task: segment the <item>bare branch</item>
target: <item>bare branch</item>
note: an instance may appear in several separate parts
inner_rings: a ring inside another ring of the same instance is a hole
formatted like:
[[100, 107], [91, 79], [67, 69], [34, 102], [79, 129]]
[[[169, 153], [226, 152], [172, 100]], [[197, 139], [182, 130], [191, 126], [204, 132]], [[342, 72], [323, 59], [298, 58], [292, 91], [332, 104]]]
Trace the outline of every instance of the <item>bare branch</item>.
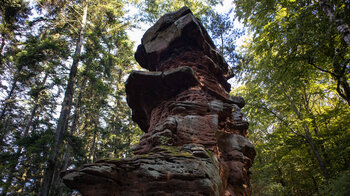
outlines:
[[301, 137], [305, 139], [307, 138], [303, 135], [297, 132], [292, 128], [289, 125], [286, 121], [275, 112], [272, 110], [266, 107], [262, 106], [261, 107], [261, 108], [269, 112], [274, 115], [277, 119], [283, 123], [285, 127], [287, 127], [290, 131], [296, 135]]
[[330, 71], [317, 66], [316, 64], [310, 61], [308, 63], [317, 69], [323, 72], [328, 73], [334, 77], [338, 77], [337, 74], [334, 73]]

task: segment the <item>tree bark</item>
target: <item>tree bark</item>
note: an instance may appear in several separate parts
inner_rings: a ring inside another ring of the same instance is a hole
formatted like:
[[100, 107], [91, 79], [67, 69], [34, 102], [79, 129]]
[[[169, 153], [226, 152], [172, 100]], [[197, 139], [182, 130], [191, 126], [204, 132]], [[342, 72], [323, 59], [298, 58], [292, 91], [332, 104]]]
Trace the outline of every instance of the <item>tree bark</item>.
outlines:
[[1, 44], [0, 49], [0, 53], [1, 59], [3, 55], [3, 51], [5, 46], [5, 36], [6, 35], [2, 34]]
[[338, 17], [330, 5], [325, 1], [327, 0], [319, 0], [319, 4], [321, 8], [331, 22], [333, 22], [339, 32], [342, 36], [344, 40], [350, 49], [350, 28], [348, 24], [342, 19]]
[[3, 127], [0, 134], [0, 143], [1, 143], [0, 147], [0, 151], [3, 151], [3, 144], [5, 144], [4, 139], [7, 136], [8, 132], [8, 128], [11, 119], [7, 118], [6, 117], [6, 112], [8, 105], [9, 107], [10, 101], [10, 100], [14, 92], [16, 87], [17, 87], [17, 80], [15, 75], [14, 80], [11, 89], [8, 95], [4, 101], [3, 102], [3, 107], [1, 111], [0, 117], [0, 121], [3, 126]]
[[343, 67], [342, 67], [337, 64], [333, 64], [333, 67], [335, 71], [332, 71], [324, 69], [318, 66], [314, 63], [310, 61], [309, 64], [316, 68], [317, 69], [325, 73], [328, 73], [334, 80], [337, 84], [337, 86], [336, 90], [340, 97], [344, 99], [350, 107], [350, 86], [348, 82], [346, 81], [348, 80], [345, 74], [346, 65], [350, 62], [348, 61], [346, 61], [343, 65]]
[[[87, 80], [87, 77], [84, 77], [83, 81], [80, 87], [80, 90], [77, 101], [75, 103], [75, 107], [74, 105], [75, 110], [74, 112], [72, 125], [70, 131], [72, 135], [77, 131], [78, 127], [78, 123], [80, 115], [80, 109], [83, 92], [85, 88]], [[70, 163], [70, 159], [72, 148], [72, 147], [68, 142], [66, 145], [66, 151], [63, 156], [62, 161], [63, 162], [62, 166], [61, 171], [63, 171], [67, 169]], [[56, 183], [56, 185], [60, 186], [64, 186], [61, 178], [59, 178]], [[59, 189], [59, 191], [58, 195], [62, 195], [63, 191], [63, 189]], [[89, 68], [89, 66], [85, 71], [83, 72], [88, 72]]]
[[329, 176], [329, 174], [324, 162], [313, 140], [310, 132], [308, 128], [304, 123], [303, 126], [305, 134], [307, 143], [309, 143], [310, 146], [317, 160], [323, 175], [328, 182]]
[[94, 162], [94, 158], [95, 146], [96, 134], [96, 130], [94, 130], [92, 143], [90, 149], [90, 160], [92, 164]]
[[[8, 177], [3, 188], [2, 196], [6, 196], [8, 189], [10, 186], [12, 182], [13, 176], [14, 178], [14, 173], [19, 162], [19, 159], [22, 153], [23, 148], [22, 146], [18, 148], [16, 153], [15, 156], [15, 163], [11, 165], [10, 170], [9, 176]], [[27, 123], [25, 128], [23, 132], [23, 137], [27, 136], [29, 133], [30, 128], [39, 105], [38, 101], [40, 96], [40, 93], [37, 93], [39, 94], [35, 97], [34, 102], [35, 103], [30, 116]], [[43, 81], [42, 81], [40, 86], [42, 87], [45, 85], [48, 75], [48, 70], [45, 74]]]
[[9, 170], [10, 171], [7, 179], [3, 187], [2, 194], [2, 196], [6, 196], [8, 191], [8, 189], [10, 186], [12, 182], [13, 176], [14, 178], [15, 170], [17, 163], [16, 163], [12, 165], [11, 166]]
[[98, 142], [96, 142], [98, 127], [99, 122], [98, 117], [98, 115], [97, 115], [95, 120], [94, 127], [93, 138], [92, 143], [90, 149], [90, 159], [92, 164], [95, 160], [96, 156], [96, 143]]
[[339, 95], [345, 100], [346, 100], [347, 103], [350, 107], [350, 87], [348, 83], [344, 77], [339, 77], [341, 78], [337, 78], [337, 89], [336, 89]]
[[[41, 90], [35, 98], [35, 104], [33, 108], [30, 116], [25, 128], [24, 132], [24, 136], [26, 136], [29, 132], [31, 126], [35, 115], [36, 115], [37, 110], [39, 106], [39, 101]], [[49, 74], [49, 71], [47, 70], [44, 77], [42, 82], [41, 83], [41, 87], [42, 89], [45, 85]]]
[[[302, 126], [304, 130], [305, 135], [304, 139], [305, 138], [307, 142], [310, 146], [317, 160], [324, 177], [327, 181], [329, 178], [329, 174], [324, 162], [314, 142], [310, 132], [306, 124], [304, 123], [303, 122]], [[302, 114], [297, 107], [297, 106], [294, 100], [288, 95], [284, 89], [285, 85], [283, 84], [282, 84], [281, 88], [285, 97], [289, 100], [293, 108], [293, 109], [299, 120], [303, 120], [303, 116]]]
[[2, 37], [0, 49], [0, 66], [2, 66], [4, 57], [3, 55], [3, 51], [5, 46], [5, 39], [3, 35], [2, 36]]
[[11, 89], [7, 97], [4, 101], [3, 109], [2, 110], [0, 116], [0, 120], [3, 120], [5, 116], [6, 111], [9, 104], [8, 102], [11, 98], [13, 94], [15, 89], [17, 86], [17, 81], [16, 76], [15, 76]]
[[55, 136], [55, 141], [52, 147], [52, 151], [50, 155], [44, 175], [41, 187], [39, 194], [41, 196], [48, 196], [56, 167], [56, 162], [58, 157], [59, 149], [63, 142], [63, 135], [67, 128], [70, 110], [71, 110], [73, 96], [74, 94], [74, 88], [76, 80], [77, 70], [78, 64], [80, 60], [81, 51], [83, 43], [84, 34], [86, 23], [87, 17], [87, 13], [88, 5], [86, 5], [84, 10], [81, 29], [76, 43], [76, 47], [70, 72], [67, 87], [65, 93], [64, 99], [63, 101], [59, 119], [57, 125]]
[[[79, 118], [80, 116], [80, 107], [83, 94], [83, 90], [84, 90], [86, 85], [87, 79], [85, 76], [81, 85], [80, 90], [77, 101], [75, 103], [75, 107], [74, 105], [75, 110], [73, 116], [73, 120], [72, 125], [70, 131], [72, 135], [77, 131]], [[63, 163], [62, 170], [66, 170], [69, 164], [69, 160], [71, 149], [72, 149], [71, 146], [72, 145], [66, 144], [66, 149], [67, 149], [63, 157]]]

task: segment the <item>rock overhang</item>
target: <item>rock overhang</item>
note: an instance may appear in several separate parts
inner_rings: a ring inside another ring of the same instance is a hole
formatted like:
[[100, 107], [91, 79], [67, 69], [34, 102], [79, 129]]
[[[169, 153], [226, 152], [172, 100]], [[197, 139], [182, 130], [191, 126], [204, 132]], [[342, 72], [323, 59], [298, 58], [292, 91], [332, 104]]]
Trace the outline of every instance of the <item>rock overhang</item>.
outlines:
[[179, 67], [179, 68], [171, 70], [164, 72], [153, 72], [133, 71], [130, 75], [126, 83], [126, 87], [127, 99], [128, 104], [133, 110], [132, 118], [140, 127], [144, 132], [147, 132], [149, 127], [149, 120], [152, 109], [161, 102], [170, 98], [174, 96], [183, 90], [195, 85], [199, 83], [198, 82], [193, 71], [191, 67]]
[[196, 18], [188, 7], [183, 7], [177, 11], [167, 14], [162, 17], [148, 30], [146, 32], [143, 37], [140, 45], [139, 45], [135, 54], [135, 58], [142, 67], [151, 71], [158, 71], [158, 68], [162, 61], [167, 60], [173, 51], [180, 47], [183, 51], [187, 49], [203, 51], [206, 55], [218, 64], [223, 74], [225, 74], [228, 70], [228, 65], [221, 54], [217, 50], [213, 42], [208, 33], [202, 25], [200, 21]]

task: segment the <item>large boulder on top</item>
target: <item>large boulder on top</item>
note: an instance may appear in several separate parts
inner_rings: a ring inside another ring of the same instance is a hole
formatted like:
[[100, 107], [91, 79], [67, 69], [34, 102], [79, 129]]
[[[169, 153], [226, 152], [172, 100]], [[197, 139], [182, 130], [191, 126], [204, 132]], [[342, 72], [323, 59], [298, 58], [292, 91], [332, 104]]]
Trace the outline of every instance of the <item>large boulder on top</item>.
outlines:
[[184, 7], [175, 12], [169, 13], [163, 16], [145, 33], [135, 54], [135, 58], [142, 67], [151, 71], [156, 71], [161, 62], [165, 60], [171, 56], [173, 52], [180, 50], [183, 52], [187, 50], [197, 50], [202, 51], [215, 62], [217, 62], [223, 73], [226, 73], [228, 69], [228, 65], [222, 56], [218, 52], [212, 40], [205, 29], [200, 22], [192, 13], [188, 7]]

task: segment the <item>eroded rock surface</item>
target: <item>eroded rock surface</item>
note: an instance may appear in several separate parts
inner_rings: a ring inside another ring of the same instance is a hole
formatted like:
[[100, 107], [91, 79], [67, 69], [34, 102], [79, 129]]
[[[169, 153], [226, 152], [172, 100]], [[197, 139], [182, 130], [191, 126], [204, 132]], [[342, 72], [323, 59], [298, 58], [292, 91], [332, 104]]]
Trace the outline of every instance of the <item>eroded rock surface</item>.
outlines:
[[200, 145], [185, 145], [181, 147], [171, 147], [159, 146], [146, 155], [137, 155], [132, 158], [117, 160], [102, 160], [93, 164], [85, 165], [81, 168], [64, 173], [64, 182], [68, 187], [79, 190], [83, 195], [90, 196], [97, 196], [126, 195], [130, 196], [153, 195], [176, 195], [180, 196], [189, 195], [197, 196], [202, 195], [222, 195], [222, 180], [220, 176], [219, 160], [211, 157], [213, 156]]
[[225, 78], [228, 68], [224, 59], [217, 51], [213, 42], [199, 20], [195, 18], [188, 8], [184, 7], [173, 13], [166, 14], [152, 27], [143, 36], [142, 43], [138, 48], [135, 57], [139, 64], [151, 72], [135, 71], [131, 73], [126, 85], [127, 101], [133, 112], [133, 119], [145, 133], [138, 144], [133, 148], [135, 157], [121, 160], [107, 159], [62, 173], [64, 183], [71, 188], [79, 191], [84, 195], [230, 195], [234, 196], [243, 195], [250, 195], [250, 174], [249, 169], [252, 165], [256, 153], [253, 146], [247, 137], [248, 123], [242, 119], [241, 108], [245, 105], [242, 97], [231, 97], [228, 93], [231, 88]]

